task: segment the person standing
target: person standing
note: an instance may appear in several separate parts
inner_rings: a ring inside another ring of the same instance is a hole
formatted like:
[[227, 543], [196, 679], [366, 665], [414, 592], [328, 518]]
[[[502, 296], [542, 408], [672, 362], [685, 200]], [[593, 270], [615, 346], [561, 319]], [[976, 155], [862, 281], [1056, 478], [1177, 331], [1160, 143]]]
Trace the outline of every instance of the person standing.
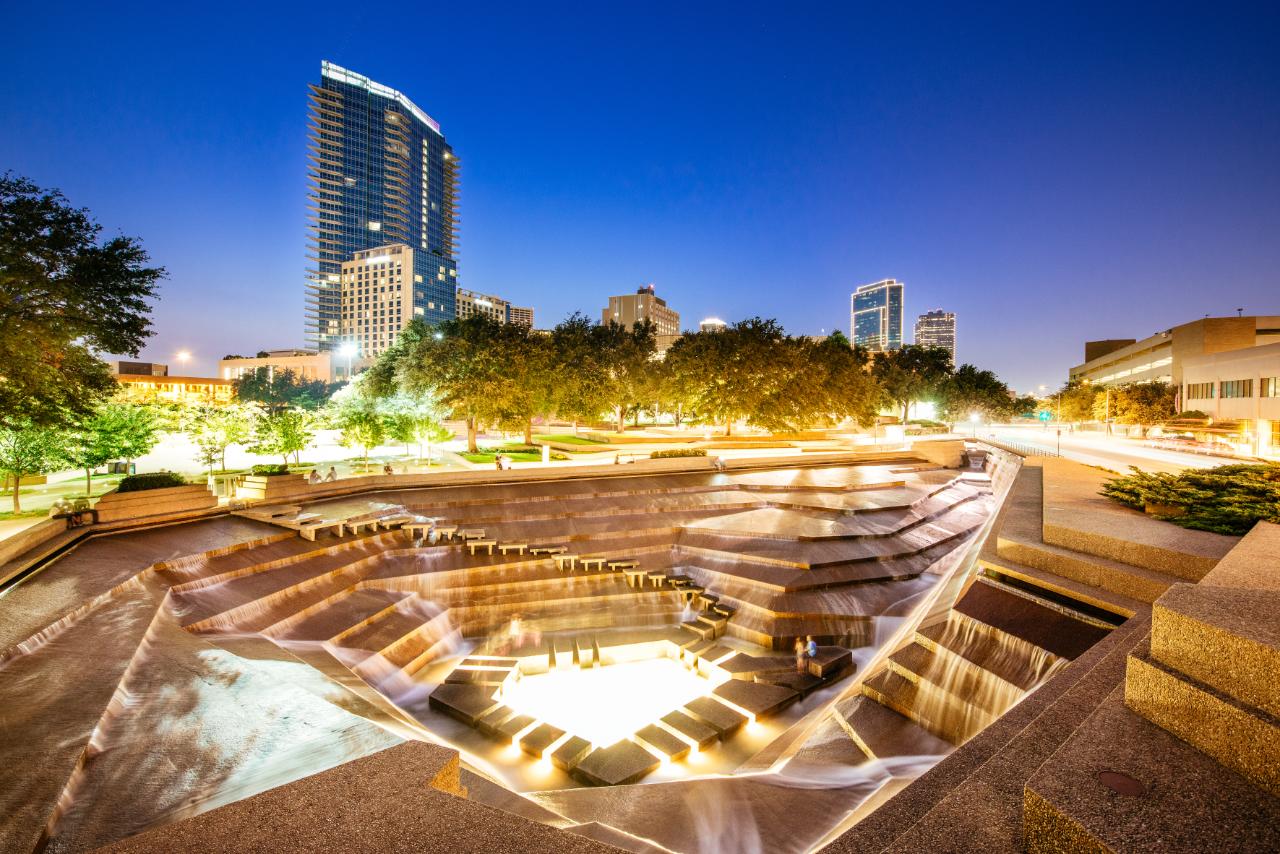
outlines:
[[806, 658], [806, 646], [804, 641], [797, 635], [795, 642], [794, 648], [797, 673], [805, 673], [807, 669]]

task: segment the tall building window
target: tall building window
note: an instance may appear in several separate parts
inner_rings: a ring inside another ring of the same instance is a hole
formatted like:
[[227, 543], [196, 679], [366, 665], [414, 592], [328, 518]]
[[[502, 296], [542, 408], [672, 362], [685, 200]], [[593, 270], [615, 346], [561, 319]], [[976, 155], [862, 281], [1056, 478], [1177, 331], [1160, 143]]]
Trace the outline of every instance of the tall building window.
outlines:
[[1261, 379], [1260, 396], [1272, 398], [1280, 397], [1280, 377], [1268, 377]]

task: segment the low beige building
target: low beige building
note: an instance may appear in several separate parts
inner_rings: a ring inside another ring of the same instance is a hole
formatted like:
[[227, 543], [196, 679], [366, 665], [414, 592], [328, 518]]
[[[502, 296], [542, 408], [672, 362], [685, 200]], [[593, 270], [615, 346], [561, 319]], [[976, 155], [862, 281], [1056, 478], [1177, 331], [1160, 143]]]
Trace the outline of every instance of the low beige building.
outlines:
[[355, 366], [369, 363], [394, 343], [399, 333], [415, 315], [424, 315], [424, 309], [414, 307], [413, 249], [404, 244], [391, 244], [354, 253], [351, 260], [341, 264], [340, 283], [341, 303], [338, 339], [334, 349], [339, 355], [339, 364], [345, 368], [346, 360], [342, 355], [348, 349], [353, 351], [352, 358], [359, 360]]
[[1239, 453], [1280, 460], [1280, 342], [1187, 358], [1182, 361], [1181, 410], [1201, 410], [1218, 424], [1229, 423]]
[[194, 405], [225, 405], [233, 402], [235, 398], [233, 381], [218, 378], [141, 374], [117, 374], [116, 379], [121, 388], [117, 395], [118, 399], [124, 402], [144, 404], [167, 403]]
[[533, 307], [527, 307], [509, 306], [509, 322], [516, 325], [522, 325], [532, 330], [534, 323], [534, 311]]
[[457, 288], [455, 299], [455, 311], [457, 319], [464, 319], [476, 316], [484, 317], [499, 323], [507, 323], [510, 303], [500, 297]]
[[609, 297], [609, 303], [602, 313], [602, 323], [617, 322], [629, 330], [637, 323], [644, 320], [652, 321], [656, 329], [658, 354], [664, 353], [680, 335], [680, 314], [667, 305], [666, 301], [656, 296], [654, 285], [649, 285], [637, 289], [636, 293]]
[[1280, 315], [1204, 318], [1180, 325], [1140, 340], [1126, 339], [1085, 342], [1085, 362], [1070, 368], [1071, 381], [1105, 385], [1158, 381], [1179, 385], [1183, 382], [1182, 365], [1190, 358], [1280, 342]]
[[[336, 354], [307, 349], [269, 350], [254, 357], [228, 356], [219, 361], [219, 378], [232, 380], [265, 367], [270, 374], [282, 371], [292, 371], [294, 375], [304, 380], [331, 383], [337, 381], [334, 368]], [[345, 372], [345, 364], [341, 358], [337, 358], [341, 368]]]

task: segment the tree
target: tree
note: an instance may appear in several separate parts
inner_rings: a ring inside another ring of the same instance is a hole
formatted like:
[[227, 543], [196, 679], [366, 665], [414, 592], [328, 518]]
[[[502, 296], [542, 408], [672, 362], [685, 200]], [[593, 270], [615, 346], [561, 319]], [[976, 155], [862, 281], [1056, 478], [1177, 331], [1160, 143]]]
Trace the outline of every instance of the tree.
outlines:
[[280, 455], [287, 467], [291, 454], [298, 461], [301, 451], [307, 448], [314, 438], [311, 415], [302, 411], [285, 409], [277, 411], [265, 410], [258, 415], [253, 424], [252, 443], [249, 448], [251, 453], [262, 455]]
[[358, 447], [362, 450], [363, 465], [367, 470], [369, 451], [383, 443], [387, 435], [382, 415], [377, 410], [376, 402], [371, 399], [357, 396], [348, 401], [337, 413], [337, 424], [341, 432], [339, 441], [345, 447]]
[[900, 409], [902, 422], [907, 423], [910, 404], [927, 398], [951, 372], [951, 354], [945, 348], [907, 345], [898, 349], [874, 353], [872, 364], [872, 375], [880, 385], [888, 399]]
[[232, 445], [247, 443], [252, 435], [250, 421], [243, 409], [237, 406], [200, 407], [189, 420], [185, 431], [198, 448], [202, 464], [208, 465], [212, 474], [213, 463], [220, 462], [222, 471], [226, 471], [226, 449]]
[[1056, 419], [1067, 422], [1078, 423], [1090, 420], [1094, 417], [1094, 404], [1098, 391], [1088, 383], [1068, 382], [1057, 392], [1047, 398], [1048, 404], [1051, 408]]
[[974, 413], [990, 421], [1015, 415], [1025, 401], [1021, 403], [1011, 396], [1009, 389], [993, 372], [979, 369], [971, 364], [963, 364], [937, 385], [938, 411], [942, 418], [953, 426], [959, 422], [969, 420]]
[[604, 371], [599, 350], [596, 346], [595, 324], [583, 314], [576, 312], [555, 327], [551, 332], [552, 362], [555, 367], [552, 377], [551, 397], [554, 412], [561, 418], [572, 422], [576, 434], [580, 421], [595, 421], [608, 406], [600, 378]]
[[305, 380], [290, 369], [275, 370], [267, 367], [260, 367], [245, 373], [233, 381], [237, 399], [246, 403], [258, 403], [275, 412], [291, 407], [314, 411], [327, 400], [331, 393], [331, 387], [320, 380]]
[[148, 409], [128, 404], [112, 403], [104, 406], [67, 434], [66, 461], [85, 471], [86, 496], [92, 496], [92, 470], [115, 459], [123, 458], [130, 460], [143, 456], [158, 443], [156, 418]]
[[804, 342], [806, 352], [801, 375], [793, 380], [799, 385], [812, 384], [813, 408], [820, 419], [830, 424], [837, 424], [850, 417], [863, 428], [876, 422], [884, 394], [867, 369], [870, 354], [863, 348], [852, 345], [839, 330], [835, 330], [821, 342]]
[[0, 471], [5, 477], [5, 485], [13, 484], [13, 513], [20, 513], [20, 482], [23, 477], [55, 471], [68, 463], [63, 449], [69, 444], [66, 435], [60, 431], [28, 422], [20, 422], [0, 427]]
[[608, 324], [595, 325], [591, 331], [591, 345], [598, 358], [596, 379], [604, 408], [614, 411], [617, 433], [624, 432], [626, 415], [631, 408], [645, 402], [646, 393], [651, 387], [651, 377], [654, 370], [652, 359], [656, 351], [656, 333], [654, 324], [648, 320], [635, 323], [629, 329], [610, 319]]
[[[1176, 389], [1167, 383], [1157, 382], [1146, 382], [1113, 387], [1110, 393], [1110, 418], [1117, 423], [1140, 426], [1143, 437], [1151, 427], [1170, 419], [1176, 414]], [[1095, 401], [1095, 414], [1098, 407]], [[1107, 402], [1103, 399], [1104, 409]]]
[[42, 189], [26, 179], [7, 174], [0, 176], [0, 362], [5, 373], [0, 388], [0, 425], [65, 427], [91, 417], [96, 407], [116, 389], [116, 382], [96, 352], [136, 355], [151, 333], [148, 301], [156, 295], [156, 283], [165, 275], [162, 268], [146, 266], [150, 258], [137, 239], [121, 236], [100, 241], [101, 228], [84, 209], [74, 209], [58, 191]]

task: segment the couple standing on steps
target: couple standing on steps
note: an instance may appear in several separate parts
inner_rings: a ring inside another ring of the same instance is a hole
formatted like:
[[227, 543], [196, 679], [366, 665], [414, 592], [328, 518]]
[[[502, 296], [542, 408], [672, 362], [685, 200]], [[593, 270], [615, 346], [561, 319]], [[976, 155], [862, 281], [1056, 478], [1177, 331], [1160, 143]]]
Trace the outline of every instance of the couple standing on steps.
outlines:
[[796, 669], [797, 673], [803, 673], [807, 672], [808, 666], [808, 661], [816, 657], [818, 650], [818, 646], [812, 635], [808, 635], [803, 641], [798, 635], [795, 642]]

